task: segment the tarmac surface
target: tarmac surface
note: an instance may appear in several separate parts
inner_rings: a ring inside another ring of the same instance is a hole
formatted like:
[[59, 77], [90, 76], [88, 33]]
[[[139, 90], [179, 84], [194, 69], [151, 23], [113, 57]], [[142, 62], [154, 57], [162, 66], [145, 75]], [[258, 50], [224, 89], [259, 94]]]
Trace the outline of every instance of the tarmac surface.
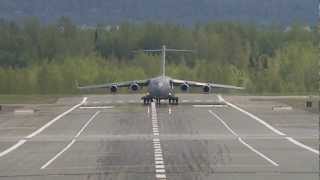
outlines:
[[38, 105], [29, 108], [38, 109], [32, 114], [15, 114], [11, 112], [0, 112], [0, 180], [26, 179], [35, 180], [41, 179], [86, 180], [150, 180], [157, 179], [180, 180], [254, 180], [259, 179], [278, 180], [319, 180], [319, 124], [318, 114], [309, 113], [303, 109], [290, 108], [276, 100], [268, 101], [251, 100], [257, 97], [241, 96], [191, 95], [180, 95], [180, 105], [168, 105], [165, 101], [160, 105], [152, 104], [145, 106], [140, 101], [140, 95], [93, 95], [85, 97], [73, 97], [60, 99], [56, 104]]

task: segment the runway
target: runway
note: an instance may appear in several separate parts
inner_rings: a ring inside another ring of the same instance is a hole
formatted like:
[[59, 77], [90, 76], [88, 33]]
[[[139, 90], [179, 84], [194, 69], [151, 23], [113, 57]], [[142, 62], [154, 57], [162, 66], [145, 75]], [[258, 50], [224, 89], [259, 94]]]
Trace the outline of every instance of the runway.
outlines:
[[276, 180], [319, 180], [319, 166], [318, 115], [307, 112], [301, 109], [275, 111], [271, 107], [284, 105], [276, 101], [257, 101], [250, 97], [234, 96], [196, 95], [180, 95], [180, 105], [152, 104], [147, 106], [141, 105], [140, 95], [90, 95], [92, 96], [62, 98], [54, 105], [37, 105], [38, 111], [31, 115], [15, 115], [11, 112], [0, 113], [0, 180], [28, 179], [105, 180], [150, 180], [158, 179], [179, 180], [232, 180], [236, 179], [251, 180], [261, 179]]

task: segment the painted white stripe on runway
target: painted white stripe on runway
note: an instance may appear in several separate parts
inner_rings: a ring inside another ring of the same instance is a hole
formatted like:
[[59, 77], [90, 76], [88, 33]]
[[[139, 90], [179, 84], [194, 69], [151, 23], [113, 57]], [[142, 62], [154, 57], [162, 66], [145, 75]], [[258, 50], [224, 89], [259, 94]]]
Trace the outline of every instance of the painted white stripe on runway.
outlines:
[[[163, 156], [163, 153], [161, 147], [161, 143], [159, 138], [153, 138], [153, 149], [154, 157], [155, 175], [156, 179], [166, 179], [166, 174]], [[155, 136], [159, 136], [160, 135], [158, 123], [156, 108], [154, 101], [152, 104], [151, 102], [151, 111], [152, 127], [153, 133]], [[171, 109], [169, 109], [169, 114], [171, 113]], [[149, 108], [148, 109], [149, 111]]]
[[21, 146], [22, 145], [27, 141], [25, 140], [19, 140], [18, 142], [9, 148], [4, 151], [0, 153], [0, 157], [2, 157], [14, 150]]
[[155, 164], [159, 165], [160, 164], [164, 164], [164, 161], [155, 161]]
[[254, 152], [261, 157], [266, 160], [270, 163], [275, 166], [279, 166], [279, 164], [272, 160], [268, 157], [254, 148], [250, 145], [245, 142], [229, 125], [220, 117], [215, 113], [213, 111], [209, 110], [209, 113], [213, 115], [215, 117], [235, 136], [236, 136], [240, 143], [241, 143], [252, 151]]
[[[219, 100], [220, 99], [228, 105], [234, 108], [250, 117], [259, 122], [277, 134], [281, 136], [286, 136], [286, 134], [275, 128], [269, 124], [258, 117], [249, 112], [244, 110], [237, 106], [223, 99], [221, 95], [218, 95]], [[319, 155], [319, 150], [314, 149], [296, 140], [291, 137], [285, 137], [288, 141], [298, 146], [316, 154]]]
[[218, 108], [223, 107], [227, 107], [227, 105], [202, 105], [198, 104], [200, 105], [192, 105], [193, 107], [200, 108], [206, 108], [217, 107]]
[[250, 145], [246, 143], [246, 142], [242, 140], [243, 139], [239, 137], [238, 140], [244, 145], [249, 148], [249, 149], [257, 154], [268, 161], [275, 166], [279, 166], [279, 164], [275, 162], [262, 153], [257, 150]]
[[234, 132], [236, 131], [233, 131], [231, 127], [226, 123], [224, 123], [226, 122], [221, 119], [223, 118], [221, 118], [215, 113], [211, 110], [209, 110], [209, 113], [219, 120], [234, 136], [239, 137], [237, 133]]
[[163, 157], [162, 153], [154, 153], [154, 156], [157, 157]]
[[166, 174], [156, 174], [156, 178], [161, 179], [166, 179]]
[[163, 165], [155, 165], [155, 168], [158, 169], [164, 169], [166, 167]]
[[51, 159], [41, 167], [41, 169], [45, 169], [47, 167], [60, 156], [66, 151], [74, 144], [76, 140], [74, 138], [68, 145], [57, 154]]
[[91, 122], [99, 113], [100, 115], [100, 111], [97, 111], [85, 124], [76, 135], [75, 138], [79, 137], [80, 135]]
[[101, 111], [97, 111], [82, 127], [79, 131], [74, 137], [70, 143], [63, 149], [51, 159], [40, 168], [41, 169], [45, 169], [47, 167], [66, 151], [75, 143], [77, 139], [85, 129], [100, 112]]
[[165, 173], [165, 169], [156, 169], [156, 173]]
[[155, 160], [158, 161], [163, 161], [163, 157], [155, 157]]
[[319, 155], [319, 151], [308, 146], [307, 146], [304, 144], [296, 140], [291, 137], [287, 137], [285, 138], [294, 144], [301, 147], [314, 153]]
[[281, 136], [285, 136], [286, 134], [278, 130], [269, 124], [258, 117], [242, 109], [237, 106], [226, 101], [223, 101], [227, 104], [235, 109], [236, 109], [246, 115], [250, 117], [263, 125], [275, 133]]
[[86, 103], [87, 99], [87, 97], [84, 97], [82, 101], [78, 104], [74, 106], [68, 110], [54, 118], [54, 119], [50, 121], [40, 128], [35, 131], [29, 135], [20, 140], [15, 144], [7, 149], [1, 152], [0, 153], [0, 157], [2, 157], [13, 151], [18, 148], [25, 143], [26, 143], [27, 139], [33, 138], [33, 137], [37, 135], [50, 126], [55, 122], [57, 121], [77, 108]]
[[79, 109], [111, 109], [115, 107], [113, 106], [81, 106], [83, 107], [79, 107]]
[[68, 110], [61, 114], [57, 116], [57, 117], [50, 121], [46, 124], [37, 130], [26, 137], [28, 139], [33, 137], [37, 135], [47, 128], [60, 119], [68, 114], [72, 111], [79, 107], [87, 101], [87, 97], [83, 98], [82, 102], [74, 106]]

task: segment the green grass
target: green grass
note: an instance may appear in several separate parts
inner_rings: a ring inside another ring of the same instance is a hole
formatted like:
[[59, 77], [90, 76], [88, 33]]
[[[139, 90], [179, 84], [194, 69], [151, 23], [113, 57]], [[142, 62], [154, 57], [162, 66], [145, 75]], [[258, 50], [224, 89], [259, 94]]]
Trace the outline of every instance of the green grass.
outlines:
[[58, 99], [59, 98], [64, 96], [60, 95], [0, 95], [0, 104], [50, 104], [55, 103]]

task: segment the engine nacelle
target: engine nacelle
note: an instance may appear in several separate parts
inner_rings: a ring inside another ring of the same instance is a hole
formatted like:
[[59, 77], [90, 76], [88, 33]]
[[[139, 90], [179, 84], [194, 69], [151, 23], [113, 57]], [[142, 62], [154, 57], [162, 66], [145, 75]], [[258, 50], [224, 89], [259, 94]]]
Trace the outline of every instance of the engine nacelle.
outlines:
[[118, 87], [116, 85], [112, 85], [110, 88], [110, 92], [112, 93], [116, 93], [118, 91]]
[[181, 91], [185, 92], [189, 90], [190, 86], [186, 83], [182, 84], [180, 87]]
[[137, 83], [134, 83], [130, 85], [129, 89], [133, 91], [137, 91], [141, 88], [140, 87]]
[[207, 85], [203, 87], [203, 92], [206, 93], [210, 93], [211, 91], [211, 87], [208, 85]]

